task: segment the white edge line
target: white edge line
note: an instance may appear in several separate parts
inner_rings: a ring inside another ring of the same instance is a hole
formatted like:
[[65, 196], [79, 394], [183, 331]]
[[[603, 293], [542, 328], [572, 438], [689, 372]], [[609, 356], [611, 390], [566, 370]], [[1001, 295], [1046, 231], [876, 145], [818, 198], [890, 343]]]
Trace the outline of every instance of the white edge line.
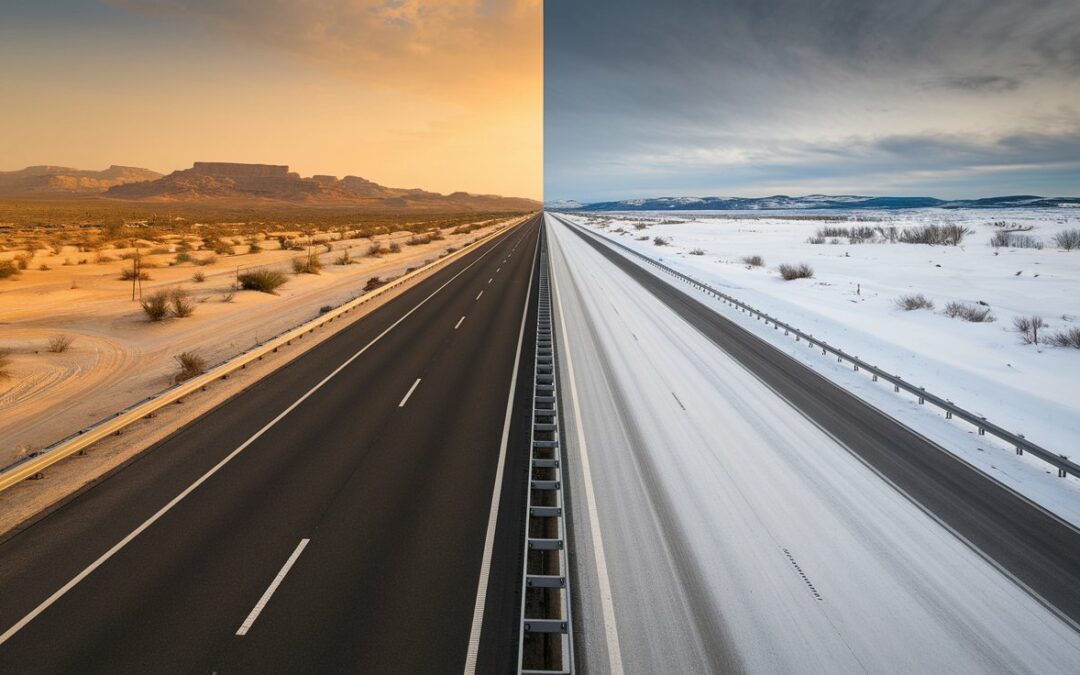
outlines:
[[540, 238], [538, 233], [519, 333], [513, 373], [510, 384], [491, 505], [489, 513], [483, 556], [464, 669], [464, 675], [474, 675], [476, 670], [493, 550], [495, 533], [501, 495], [505, 463], [513, 409], [513, 405], [528, 310]]
[[240, 636], [246, 635], [284, 578], [309, 542], [309, 538], [303, 538], [291, 554], [237, 631], [235, 635]]
[[0, 635], [0, 645], [5, 643], [25, 626], [128, 544], [185, 498], [312, 395], [429, 300], [495, 249], [497, 245], [490, 248], [426, 297], [309, 390], [288, 407], [220, 461], [97, 559], [12, 626]]
[[399, 408], [404, 407], [411, 396], [421, 381], [421, 378], [417, 378], [405, 395], [399, 404]]
[[580, 453], [580, 460], [590, 525], [589, 529], [593, 543], [593, 550], [598, 579], [608, 657], [609, 672], [615, 675], [619, 675], [623, 673], [620, 645], [613, 604], [613, 599], [600, 527], [585, 436], [581, 423], [582, 419], [576, 386], [575, 373], [569, 347], [569, 341], [557, 278], [552, 264], [551, 282], [558, 310], [558, 322], [566, 348], [563, 353], [568, 374], [576, 435]]

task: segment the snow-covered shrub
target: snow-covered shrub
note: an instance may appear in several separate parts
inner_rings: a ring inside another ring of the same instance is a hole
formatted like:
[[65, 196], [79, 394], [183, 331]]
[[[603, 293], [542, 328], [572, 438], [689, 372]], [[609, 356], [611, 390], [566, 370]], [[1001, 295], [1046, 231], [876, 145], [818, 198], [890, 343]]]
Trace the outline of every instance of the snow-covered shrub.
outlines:
[[764, 266], [764, 261], [761, 255], [753, 255], [742, 258], [743, 263], [749, 266], [756, 267], [760, 267]]
[[934, 305], [933, 301], [922, 294], [910, 294], [901, 296], [894, 301], [897, 308], [906, 311], [911, 311], [921, 309], [933, 309]]
[[659, 246], [665, 246], [670, 243], [669, 239], [657, 236], [653, 240], [654, 245]]
[[807, 243], [815, 245], [825, 244], [825, 238], [820, 236], [814, 236], [807, 239]]
[[700, 248], [695, 248], [688, 252], [692, 255], [701, 256], [705, 254], [704, 250]]
[[812, 269], [809, 265], [802, 263], [796, 265], [784, 263], [780, 265], [778, 269], [782, 278], [787, 281], [803, 278], [812, 278], [814, 273]]
[[1051, 333], [1046, 340], [1049, 344], [1059, 347], [1068, 347], [1080, 349], [1080, 327], [1071, 327], [1064, 330]]
[[1033, 344], [1038, 345], [1039, 336], [1038, 331], [1046, 325], [1042, 317], [1033, 315], [1034, 316], [1018, 316], [1014, 318], [1013, 323], [1015, 329], [1020, 335], [1021, 339], [1024, 344]]
[[1080, 229], [1069, 229], [1057, 233], [1054, 237], [1054, 241], [1057, 246], [1067, 251], [1076, 249], [1080, 249]]
[[1043, 249], [1043, 243], [1034, 237], [1029, 235], [1019, 234], [1002, 230], [996, 230], [990, 241], [990, 245], [995, 248], [1005, 247], [1010, 248]]
[[986, 322], [992, 322], [996, 320], [989, 307], [972, 305], [959, 302], [948, 302], [944, 309], [944, 313], [951, 318], [959, 318], [965, 321], [981, 323]]
[[910, 228], [905, 228], [898, 234], [898, 240], [902, 243], [957, 246], [962, 242], [964, 237], [972, 232], [967, 226], [956, 224], [946, 224], [942, 225], [928, 224]]

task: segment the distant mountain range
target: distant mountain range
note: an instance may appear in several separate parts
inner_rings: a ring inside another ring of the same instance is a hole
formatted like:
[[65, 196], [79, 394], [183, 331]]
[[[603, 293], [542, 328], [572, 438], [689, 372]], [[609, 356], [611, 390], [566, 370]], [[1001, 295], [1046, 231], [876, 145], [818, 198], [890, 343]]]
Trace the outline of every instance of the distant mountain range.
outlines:
[[1025, 195], [995, 197], [967, 200], [944, 200], [928, 197], [886, 197], [810, 195], [801, 197], [790, 197], [785, 194], [761, 198], [719, 197], [667, 197], [590, 203], [584, 204], [574, 201], [549, 202], [546, 208], [562, 210], [615, 211], [717, 210], [768, 210], [791, 209], [803, 210], [826, 209], [876, 209], [891, 210], [917, 208], [1001, 208], [1080, 207], [1080, 198], [1049, 198]]
[[104, 171], [81, 170], [65, 167], [41, 165], [28, 167], [19, 171], [0, 172], [0, 196], [56, 196], [60, 197], [76, 195], [100, 194], [112, 187], [127, 183], [160, 179], [162, 174], [146, 169], [113, 165]]
[[61, 167], [30, 167], [20, 171], [0, 172], [0, 197], [61, 198], [76, 196], [94, 196], [105, 199], [142, 202], [201, 203], [247, 206], [269, 206], [280, 204], [320, 207], [344, 207], [365, 209], [447, 211], [525, 211], [538, 209], [541, 203], [528, 199], [457, 192], [447, 195], [416, 189], [390, 188], [356, 176], [336, 177], [322, 174], [306, 178], [281, 165], [210, 162], [195, 162], [192, 168], [164, 175], [144, 169], [114, 166], [104, 171], [85, 171]]

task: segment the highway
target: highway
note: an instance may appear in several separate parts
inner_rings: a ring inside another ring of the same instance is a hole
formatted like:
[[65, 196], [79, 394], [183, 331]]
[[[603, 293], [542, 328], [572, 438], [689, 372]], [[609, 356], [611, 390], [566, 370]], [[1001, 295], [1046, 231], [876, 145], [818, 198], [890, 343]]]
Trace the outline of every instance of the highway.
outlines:
[[1028, 503], [727, 320], [678, 287], [549, 215], [547, 221], [551, 252], [562, 397], [572, 501], [577, 662], [589, 672], [990, 672], [1071, 673], [1080, 671], [1080, 637], [1073, 622], [1080, 617], [1080, 533]]
[[155, 446], [0, 545], [0, 673], [282, 672], [457, 673], [475, 665], [477, 672], [507, 672], [516, 657], [532, 347], [535, 312], [535, 262], [540, 230], [539, 216], [467, 254]]

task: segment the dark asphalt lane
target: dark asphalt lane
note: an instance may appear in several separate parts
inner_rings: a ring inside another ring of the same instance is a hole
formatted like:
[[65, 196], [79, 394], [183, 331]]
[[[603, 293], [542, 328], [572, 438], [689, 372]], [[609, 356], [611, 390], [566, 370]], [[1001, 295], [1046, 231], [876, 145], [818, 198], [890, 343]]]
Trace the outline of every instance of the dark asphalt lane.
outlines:
[[[0, 544], [0, 631], [6, 631], [214, 467], [375, 338], [376, 342], [128, 543], [0, 645], [0, 672], [461, 672], [465, 659], [517, 341], [539, 233], [539, 219], [534, 219], [455, 262], [170, 437], [35, 524]], [[511, 461], [528, 442], [521, 422], [511, 429], [501, 514], [489, 588], [515, 588], [521, 556], [498, 554], [519, 546], [524, 491], [512, 487], [524, 479], [524, 463]], [[485, 625], [516, 624], [517, 605], [512, 593], [489, 594]], [[310, 540], [244, 636], [235, 635], [303, 538]], [[481, 659], [494, 673], [498, 639], [481, 638]], [[403, 407], [400, 402], [418, 377], [420, 381]]]
[[952, 530], [1076, 624], [1080, 621], [1080, 535], [1077, 531], [822, 376], [712, 310], [684, 288], [671, 285], [574, 226], [570, 228], [648, 292], [654, 295], [755, 375]]

